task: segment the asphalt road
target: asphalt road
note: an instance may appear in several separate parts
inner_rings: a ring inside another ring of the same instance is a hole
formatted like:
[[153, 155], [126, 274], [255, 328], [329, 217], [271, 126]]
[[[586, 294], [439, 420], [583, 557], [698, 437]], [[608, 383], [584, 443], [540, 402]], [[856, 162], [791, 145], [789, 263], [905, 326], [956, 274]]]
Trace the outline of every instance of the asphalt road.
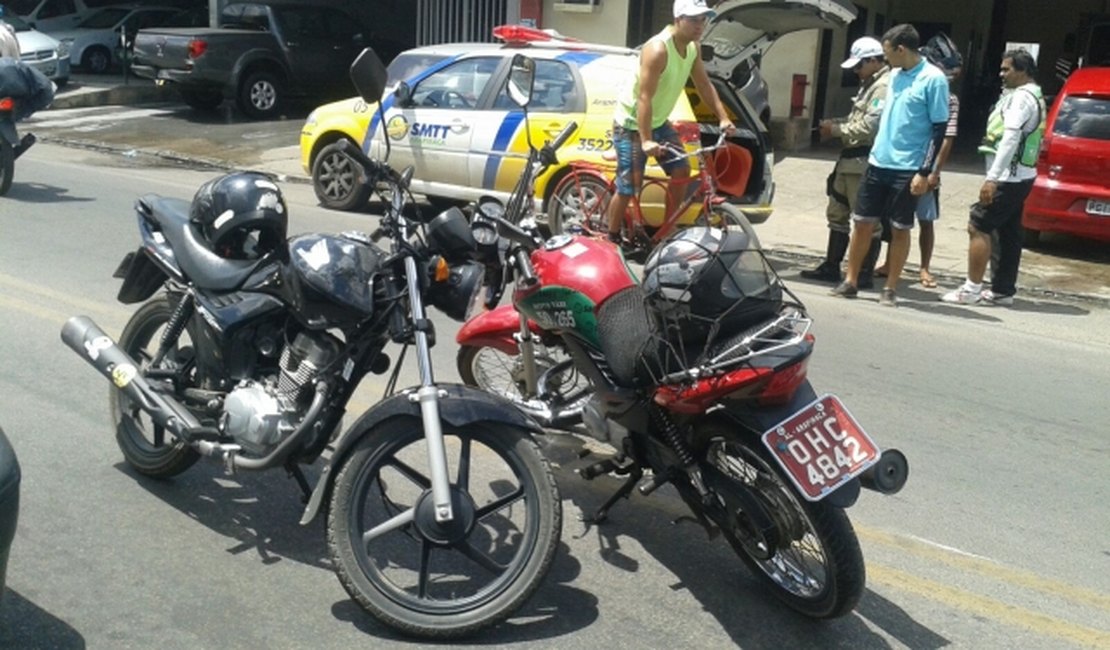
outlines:
[[[464, 645], [593, 648], [601, 646], [791, 648], [1046, 648], [1110, 646], [1110, 523], [1107, 517], [1110, 403], [1110, 313], [1082, 304], [1030, 299], [1014, 310], [962, 308], [907, 296], [900, 310], [880, 309], [872, 300], [844, 301], [826, 297], [823, 288], [794, 284], [816, 320], [817, 347], [809, 371], [818, 390], [837, 393], [881, 445], [901, 448], [911, 458], [911, 483], [894, 498], [866, 493], [851, 511], [868, 565], [868, 589], [854, 615], [818, 624], [793, 615], [767, 596], [723, 542], [709, 542], [698, 527], [673, 523], [685, 510], [668, 489], [618, 506], [607, 525], [589, 528], [574, 517], [599, 505], [618, 482], [607, 477], [587, 484], [574, 477], [576, 442], [563, 439], [547, 443], [563, 493], [566, 522], [556, 564], [539, 592], [512, 621]], [[0, 611], [0, 648], [326, 648], [359, 645], [416, 646], [380, 627], [348, 598], [330, 569], [321, 523], [299, 528], [298, 488], [281, 473], [224, 475], [218, 467], [203, 462], [172, 482], [142, 480], [124, 465], [107, 421], [107, 384], [62, 344], [57, 335], [66, 317], [83, 312], [117, 335], [131, 311], [115, 301], [114, 266], [137, 242], [131, 203], [145, 191], [186, 198], [212, 173], [148, 166], [126, 158], [41, 144], [19, 161], [16, 183], [0, 204], [0, 416], [24, 470], [22, 512]], [[321, 211], [307, 186], [286, 185], [293, 232], [372, 229], [374, 217]], [[453, 325], [441, 318], [435, 359], [440, 379], [454, 380]], [[364, 408], [375, 399], [372, 385], [359, 397]]]

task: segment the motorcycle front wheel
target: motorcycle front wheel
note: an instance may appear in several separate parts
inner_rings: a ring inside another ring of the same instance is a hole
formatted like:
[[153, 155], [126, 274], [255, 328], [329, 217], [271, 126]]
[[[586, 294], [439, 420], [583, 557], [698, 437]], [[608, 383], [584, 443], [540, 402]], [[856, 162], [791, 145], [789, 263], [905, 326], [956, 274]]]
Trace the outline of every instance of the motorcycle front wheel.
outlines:
[[457, 370], [463, 383], [507, 399], [524, 412], [543, 421], [544, 417], [556, 413], [565, 414], [560, 426], [570, 426], [580, 422], [582, 409], [593, 391], [588, 379], [575, 368], [571, 359], [563, 349], [536, 344], [535, 357], [538, 376], [547, 373], [546, 386], [549, 394], [546, 399], [524, 397], [526, 385], [522, 358], [519, 354], [511, 355], [491, 346], [461, 345], [457, 354]]
[[[851, 612], [861, 597], [865, 583], [865, 566], [856, 534], [844, 510], [822, 502], [808, 502], [796, 493], [789, 480], [762, 446], [757, 436], [722, 428], [703, 433], [701, 457], [706, 478], [722, 497], [719, 507], [710, 513], [741, 558], [758, 578], [767, 585], [780, 600], [802, 614], [819, 619], [840, 617]], [[727, 492], [740, 490], [752, 497], [762, 511], [754, 516], [735, 505], [754, 502], [749, 499], [728, 499]], [[763, 515], [770, 522], [770, 527], [758, 525]]]
[[5, 195], [9, 190], [13, 181], [14, 173], [14, 162], [15, 158], [13, 146], [5, 140], [0, 139], [0, 196]]
[[[112, 385], [109, 389], [109, 397], [111, 417], [116, 429], [117, 443], [128, 464], [144, 475], [159, 478], [168, 478], [179, 474], [189, 468], [199, 459], [199, 455], [190, 447], [166, 432], [164, 428], [156, 424], [124, 393]], [[144, 376], [151, 370], [150, 365], [157, 352], [163, 332], [173, 312], [173, 307], [167, 295], [162, 295], [141, 306], [129, 321], [120, 337], [119, 346], [138, 364]], [[186, 329], [159, 364], [158, 369], [188, 376], [194, 364], [194, 352]]]
[[[394, 417], [366, 434], [355, 446], [340, 466], [332, 491], [327, 522], [327, 544], [341, 584], [362, 607], [381, 622], [404, 633], [429, 638], [452, 638], [470, 634], [508, 618], [535, 591], [551, 566], [561, 533], [561, 502], [553, 474], [534, 441], [517, 430], [484, 422], [444, 431], [449, 467], [456, 469], [450, 486], [455, 519], [446, 523], [435, 522], [425, 442], [420, 420]], [[411, 516], [408, 522], [382, 533], [381, 523]]]

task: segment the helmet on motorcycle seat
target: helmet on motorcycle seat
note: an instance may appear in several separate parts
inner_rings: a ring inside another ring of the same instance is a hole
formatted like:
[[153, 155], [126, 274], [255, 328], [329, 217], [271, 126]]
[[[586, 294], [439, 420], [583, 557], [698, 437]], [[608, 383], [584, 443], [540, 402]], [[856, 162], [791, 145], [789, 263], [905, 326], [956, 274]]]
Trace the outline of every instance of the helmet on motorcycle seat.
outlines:
[[256, 259], [276, 249], [285, 241], [287, 233], [288, 213], [281, 191], [270, 176], [256, 172], [234, 172], [217, 177], [203, 184], [194, 195], [190, 210], [190, 222], [199, 229], [210, 249], [222, 257], [237, 259]]
[[671, 330], [678, 329], [684, 340], [705, 342], [707, 336], [732, 333], [739, 329], [751, 326], [778, 313], [782, 305], [782, 288], [777, 276], [766, 261], [754, 233], [748, 229], [722, 229], [707, 227], [693, 227], [679, 231], [661, 243], [649, 257], [644, 268], [645, 278], [643, 284], [649, 307]]

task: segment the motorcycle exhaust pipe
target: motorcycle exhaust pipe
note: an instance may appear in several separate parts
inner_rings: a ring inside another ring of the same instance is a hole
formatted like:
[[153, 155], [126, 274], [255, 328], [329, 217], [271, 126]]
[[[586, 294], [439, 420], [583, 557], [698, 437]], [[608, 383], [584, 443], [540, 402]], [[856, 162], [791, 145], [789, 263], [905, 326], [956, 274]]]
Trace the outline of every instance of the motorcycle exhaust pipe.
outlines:
[[890, 449], [883, 451], [878, 461], [858, 477], [862, 487], [887, 495], [891, 495], [900, 491], [908, 479], [908, 461], [905, 455], [896, 449]]
[[194, 415], [173, 398], [155, 392], [139, 372], [139, 365], [89, 318], [85, 316], [74, 316], [67, 320], [61, 331], [61, 338], [66, 344], [123, 392], [158, 424], [164, 427], [181, 439], [188, 440], [201, 425]]

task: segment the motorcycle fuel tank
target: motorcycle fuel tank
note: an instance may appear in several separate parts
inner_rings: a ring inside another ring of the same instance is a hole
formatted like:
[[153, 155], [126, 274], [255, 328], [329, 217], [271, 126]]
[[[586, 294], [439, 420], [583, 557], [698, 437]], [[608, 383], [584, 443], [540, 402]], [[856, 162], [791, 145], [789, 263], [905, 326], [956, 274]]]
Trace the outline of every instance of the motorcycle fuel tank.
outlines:
[[538, 288], [517, 289], [513, 302], [521, 311], [545, 330], [572, 330], [592, 345], [598, 346], [596, 310], [605, 300], [622, 289], [635, 285], [637, 279], [614, 244], [600, 239], [582, 236], [560, 235], [548, 240], [543, 247], [532, 253], [531, 259], [538, 281]]

